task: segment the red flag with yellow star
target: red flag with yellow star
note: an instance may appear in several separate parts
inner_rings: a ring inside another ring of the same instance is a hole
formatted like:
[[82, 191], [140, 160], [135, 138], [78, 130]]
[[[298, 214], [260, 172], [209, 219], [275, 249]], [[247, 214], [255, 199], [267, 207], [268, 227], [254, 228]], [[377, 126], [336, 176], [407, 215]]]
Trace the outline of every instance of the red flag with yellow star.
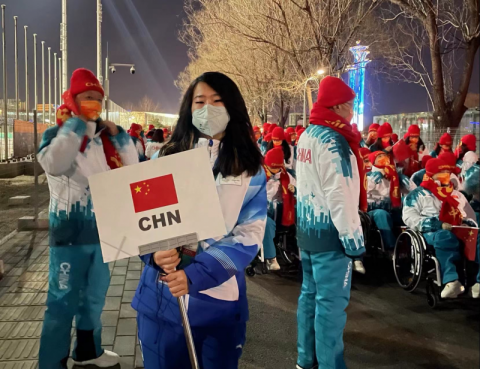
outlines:
[[467, 227], [461, 226], [454, 226], [452, 229], [452, 233], [454, 233], [457, 238], [464, 244], [464, 253], [467, 259], [471, 261], [475, 261], [477, 240], [478, 228]]
[[178, 203], [177, 195], [173, 178], [171, 174], [129, 184], [130, 185], [131, 193], [135, 211], [137, 213], [162, 207], [173, 205]]

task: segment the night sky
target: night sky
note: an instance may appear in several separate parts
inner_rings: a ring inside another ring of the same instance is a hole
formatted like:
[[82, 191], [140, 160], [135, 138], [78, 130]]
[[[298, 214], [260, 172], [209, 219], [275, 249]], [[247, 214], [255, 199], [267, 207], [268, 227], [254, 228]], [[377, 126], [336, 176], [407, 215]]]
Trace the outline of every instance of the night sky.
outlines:
[[[136, 103], [145, 95], [149, 95], [153, 100], [158, 101], [164, 112], [177, 113], [180, 95], [173, 83], [178, 74], [188, 63], [187, 48], [177, 39], [184, 15], [183, 8], [183, 0], [103, 0], [103, 58], [105, 58], [108, 40], [111, 63], [135, 63], [137, 72], [132, 76], [127, 68], [119, 69], [111, 78], [111, 99], [121, 105], [129, 102]], [[52, 47], [52, 51], [60, 54], [59, 33], [61, 18], [61, 0], [2, 0], [7, 6], [7, 39], [9, 98], [14, 98], [13, 16], [18, 15], [20, 82], [20, 98], [24, 101], [24, 25], [28, 25], [31, 92], [33, 88], [33, 33], [38, 33], [38, 72], [40, 78], [41, 66], [41, 41], [46, 41], [46, 47]], [[96, 0], [68, 0], [69, 72], [81, 66], [96, 71]], [[422, 87], [405, 84], [395, 84], [372, 78], [367, 84], [366, 88], [372, 90], [375, 101], [375, 111], [371, 111], [366, 118], [366, 124], [372, 115], [413, 112], [430, 110], [426, 94]], [[470, 90], [479, 93], [479, 60], [477, 52], [476, 70], [471, 83]]]

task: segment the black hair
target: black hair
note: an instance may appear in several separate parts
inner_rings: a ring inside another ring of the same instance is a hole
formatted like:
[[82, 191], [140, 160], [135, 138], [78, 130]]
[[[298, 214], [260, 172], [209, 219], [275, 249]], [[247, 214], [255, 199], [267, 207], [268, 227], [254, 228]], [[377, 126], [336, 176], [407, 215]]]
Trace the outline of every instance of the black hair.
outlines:
[[152, 137], [152, 141], [154, 142], [163, 143], [164, 141], [164, 133], [162, 129], [155, 129]]
[[[378, 137], [374, 144], [371, 146], [375, 145], [375, 147], [380, 147], [381, 149], [379, 150], [383, 150], [382, 138]], [[393, 141], [390, 137], [389, 145], [392, 146], [394, 145]]]
[[226, 127], [225, 134], [220, 143], [220, 150], [213, 171], [215, 176], [221, 173], [224, 177], [232, 175], [238, 176], [245, 172], [250, 176], [254, 176], [259, 172], [263, 159], [257, 144], [252, 140], [254, 136], [252, 126], [244, 100], [237, 85], [227, 76], [218, 72], [208, 72], [201, 75], [192, 82], [183, 97], [176, 127], [168, 143], [163, 146], [160, 152], [160, 156], [166, 156], [192, 149], [202, 134], [192, 125], [192, 113], [191, 109], [194, 96], [194, 91], [199, 82], [204, 82], [219, 94], [230, 117], [230, 121]]
[[[284, 160], [287, 164], [290, 160], [291, 156], [291, 152], [290, 147], [286, 141], [287, 140], [282, 140], [282, 145], [281, 143], [283, 154], [284, 152]], [[267, 152], [274, 148], [273, 140], [269, 142], [267, 146]]]
[[[417, 152], [422, 151], [425, 149], [425, 145], [423, 141], [420, 137], [418, 137], [419, 141], [418, 139], [417, 148]], [[410, 137], [407, 137], [405, 140], [407, 147], [410, 143]]]
[[151, 129], [153, 130], [148, 131], [146, 135], [147, 138], [149, 138], [153, 137], [153, 135], [155, 131], [155, 129]]

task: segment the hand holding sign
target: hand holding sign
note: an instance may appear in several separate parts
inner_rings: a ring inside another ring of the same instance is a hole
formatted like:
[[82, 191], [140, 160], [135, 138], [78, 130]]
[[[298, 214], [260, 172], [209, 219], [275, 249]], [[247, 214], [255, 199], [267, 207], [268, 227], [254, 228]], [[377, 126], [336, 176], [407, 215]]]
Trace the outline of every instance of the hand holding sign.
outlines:
[[181, 261], [177, 249], [171, 249], [173, 250], [162, 251], [158, 251], [154, 253], [153, 258], [155, 263], [164, 271], [168, 274], [174, 272]]

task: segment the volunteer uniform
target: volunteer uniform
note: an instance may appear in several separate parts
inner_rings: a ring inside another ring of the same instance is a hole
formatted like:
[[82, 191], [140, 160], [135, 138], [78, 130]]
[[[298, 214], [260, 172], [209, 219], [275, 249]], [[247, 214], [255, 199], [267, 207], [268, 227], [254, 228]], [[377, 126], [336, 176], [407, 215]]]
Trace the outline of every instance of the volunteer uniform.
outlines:
[[[202, 368], [215, 369], [226, 369], [235, 368], [245, 343], [246, 323], [249, 317], [244, 270], [258, 253], [264, 235], [267, 212], [266, 180], [264, 171], [260, 167], [257, 175], [251, 177], [244, 174], [236, 178], [222, 178], [220, 174], [216, 178], [217, 189], [228, 233], [223, 237], [202, 241], [192, 263], [184, 269], [189, 281], [189, 294], [184, 296], [195, 343], [196, 351]], [[153, 260], [153, 254], [142, 256], [145, 266], [132, 305], [138, 313], [139, 338], [143, 354], [145, 367], [149, 369], [176, 369], [191, 368], [186, 346], [177, 299], [173, 297], [167, 285], [159, 281], [161, 271]], [[209, 146], [212, 168], [219, 152], [219, 141], [213, 140], [199, 139], [198, 147]]]

